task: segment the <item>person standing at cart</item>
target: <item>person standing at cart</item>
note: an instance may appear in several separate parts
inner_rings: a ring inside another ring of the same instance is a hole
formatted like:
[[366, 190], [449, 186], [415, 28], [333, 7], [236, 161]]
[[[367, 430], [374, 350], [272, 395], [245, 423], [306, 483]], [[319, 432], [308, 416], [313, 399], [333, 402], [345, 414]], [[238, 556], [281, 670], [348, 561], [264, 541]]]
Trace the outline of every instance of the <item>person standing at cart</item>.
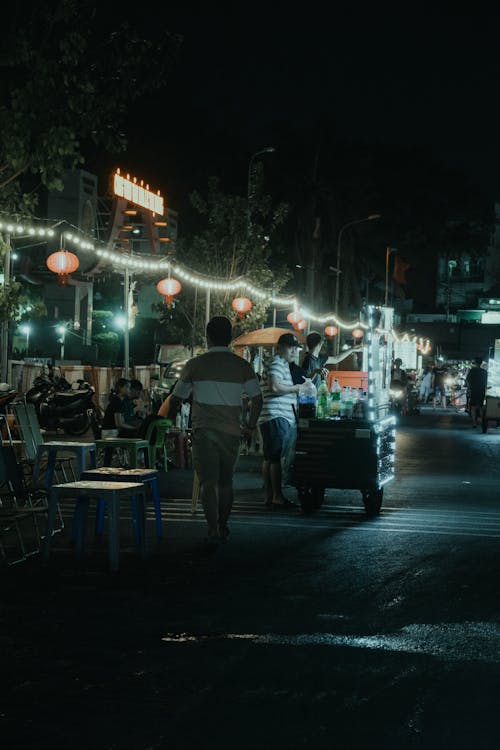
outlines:
[[292, 380], [290, 365], [295, 359], [299, 343], [294, 334], [286, 333], [280, 336], [277, 347], [277, 353], [264, 373], [262, 381], [263, 406], [259, 419], [259, 425], [263, 443], [263, 460], [262, 471], [266, 496], [266, 507], [272, 509], [290, 507], [295, 507], [296, 503], [283, 496], [283, 481], [282, 460], [289, 453], [296, 440], [296, 417], [297, 401], [300, 385]]
[[307, 351], [302, 361], [301, 366], [304, 371], [306, 376], [312, 380], [316, 388], [319, 388], [322, 380], [326, 380], [328, 374], [328, 370], [325, 366], [328, 359], [328, 354], [320, 354], [323, 343], [323, 338], [320, 333], [313, 331], [308, 334], [306, 339], [307, 347]]
[[469, 413], [473, 421], [473, 426], [475, 427], [478, 419], [482, 419], [482, 412], [486, 394], [487, 382], [487, 372], [482, 366], [483, 361], [481, 357], [477, 357], [474, 361], [473, 365], [468, 372], [465, 380], [467, 389]]

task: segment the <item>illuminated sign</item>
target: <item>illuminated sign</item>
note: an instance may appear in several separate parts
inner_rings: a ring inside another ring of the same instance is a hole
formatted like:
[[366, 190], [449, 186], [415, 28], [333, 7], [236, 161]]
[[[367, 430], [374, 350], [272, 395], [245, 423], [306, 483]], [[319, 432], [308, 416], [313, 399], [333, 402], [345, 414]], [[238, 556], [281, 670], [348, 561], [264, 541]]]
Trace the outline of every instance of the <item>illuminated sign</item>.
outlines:
[[164, 216], [164, 199], [159, 193], [155, 193], [149, 190], [149, 185], [144, 186], [143, 180], [139, 184], [135, 177], [132, 181], [129, 174], [125, 177], [122, 176], [118, 168], [113, 177], [113, 184], [114, 194], [141, 207], [161, 216]]

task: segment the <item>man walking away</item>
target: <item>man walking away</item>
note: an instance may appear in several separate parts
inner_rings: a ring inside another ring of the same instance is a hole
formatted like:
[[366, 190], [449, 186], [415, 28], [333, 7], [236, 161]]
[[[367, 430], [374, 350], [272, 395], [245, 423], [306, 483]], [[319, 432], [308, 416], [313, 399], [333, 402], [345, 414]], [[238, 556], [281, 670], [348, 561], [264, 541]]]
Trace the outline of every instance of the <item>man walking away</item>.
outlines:
[[[249, 436], [255, 427], [262, 407], [262, 399], [259, 382], [250, 364], [244, 359], [231, 352], [228, 347], [231, 340], [231, 321], [226, 317], [218, 316], [212, 318], [207, 325], [206, 331], [208, 346], [207, 352], [188, 361], [184, 367], [169, 399], [169, 418], [174, 418], [183, 402], [192, 397], [192, 434], [193, 464], [200, 483], [200, 493], [208, 528], [208, 540], [211, 545], [226, 540], [229, 533], [227, 524], [233, 504], [233, 475], [239, 451], [241, 435]], [[241, 426], [243, 398], [250, 398], [251, 404], [247, 424]]]
[[481, 357], [476, 357], [466, 377], [466, 384], [468, 397], [469, 413], [473, 421], [473, 426], [476, 426], [478, 418], [482, 420], [482, 411], [486, 394], [487, 382], [487, 372], [482, 366], [483, 361]]

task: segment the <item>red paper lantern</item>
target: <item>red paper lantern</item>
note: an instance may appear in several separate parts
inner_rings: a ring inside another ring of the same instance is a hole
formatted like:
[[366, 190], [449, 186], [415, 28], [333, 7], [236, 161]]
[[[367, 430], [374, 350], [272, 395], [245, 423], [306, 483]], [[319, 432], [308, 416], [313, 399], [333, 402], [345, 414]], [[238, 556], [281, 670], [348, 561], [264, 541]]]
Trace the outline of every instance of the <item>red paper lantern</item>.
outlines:
[[165, 278], [157, 283], [156, 287], [158, 292], [164, 296], [168, 308], [170, 309], [173, 301], [173, 297], [181, 291], [182, 286], [179, 281], [173, 278]]
[[290, 312], [287, 316], [287, 321], [292, 324], [295, 328], [297, 323], [302, 319], [301, 313], [297, 311], [292, 311], [294, 312]]
[[243, 298], [239, 297], [232, 300], [232, 307], [237, 313], [240, 320], [244, 317], [247, 312], [253, 307], [252, 302], [247, 298]]
[[294, 325], [294, 328], [299, 331], [303, 330], [307, 327], [307, 323], [305, 320], [301, 319]]
[[58, 275], [58, 282], [63, 286], [67, 285], [68, 276], [79, 268], [79, 258], [74, 254], [62, 249], [54, 253], [53, 253], [47, 258], [46, 262], [47, 268]]
[[357, 339], [361, 339], [364, 335], [364, 333], [363, 329], [359, 328], [356, 328], [352, 330], [352, 334], [353, 338]]
[[325, 327], [324, 331], [328, 338], [332, 338], [338, 334], [338, 327], [331, 325], [326, 327]]

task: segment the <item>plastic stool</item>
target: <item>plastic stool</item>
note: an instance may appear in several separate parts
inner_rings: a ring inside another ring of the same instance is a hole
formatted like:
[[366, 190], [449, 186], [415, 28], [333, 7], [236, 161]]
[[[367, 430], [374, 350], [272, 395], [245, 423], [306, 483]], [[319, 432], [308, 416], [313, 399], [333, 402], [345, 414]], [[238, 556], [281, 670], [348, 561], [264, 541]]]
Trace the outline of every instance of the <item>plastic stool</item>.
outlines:
[[192, 492], [192, 496], [191, 501], [192, 499], [191, 510], [192, 514], [196, 513], [200, 492], [200, 484], [198, 475], [195, 470], [193, 478]]
[[96, 450], [102, 449], [106, 451], [115, 448], [120, 448], [127, 450], [131, 468], [137, 468], [138, 464], [138, 457], [141, 450], [144, 452], [144, 457], [145, 465], [149, 465], [149, 443], [146, 439], [132, 438], [104, 438], [95, 441]]
[[80, 481], [51, 486], [48, 504], [48, 516], [45, 536], [41, 551], [41, 557], [44, 562], [49, 558], [55, 518], [60, 498], [71, 498], [77, 500], [75, 511], [76, 521], [75, 556], [81, 557], [84, 550], [84, 543], [89, 501], [93, 498], [98, 501], [104, 497], [108, 503], [110, 519], [109, 528], [109, 565], [111, 570], [116, 571], [119, 567], [120, 517], [120, 505], [122, 499], [135, 497], [137, 504], [137, 521], [140, 556], [145, 557], [147, 553], [145, 526], [145, 484], [130, 482], [96, 481]]
[[[153, 501], [155, 513], [155, 522], [156, 534], [158, 538], [162, 538], [163, 534], [162, 530], [161, 501], [159, 490], [158, 477], [158, 471], [154, 469], [121, 469], [113, 467], [102, 467], [97, 469], [87, 471], [82, 474], [82, 480], [87, 480], [127, 482], [139, 481], [144, 484]], [[100, 498], [97, 504], [96, 510], [95, 529], [95, 534], [102, 534], [106, 509], [106, 502], [105, 498]], [[134, 531], [134, 537], [137, 544], [138, 540], [137, 525], [137, 503], [133, 496], [131, 500]]]

